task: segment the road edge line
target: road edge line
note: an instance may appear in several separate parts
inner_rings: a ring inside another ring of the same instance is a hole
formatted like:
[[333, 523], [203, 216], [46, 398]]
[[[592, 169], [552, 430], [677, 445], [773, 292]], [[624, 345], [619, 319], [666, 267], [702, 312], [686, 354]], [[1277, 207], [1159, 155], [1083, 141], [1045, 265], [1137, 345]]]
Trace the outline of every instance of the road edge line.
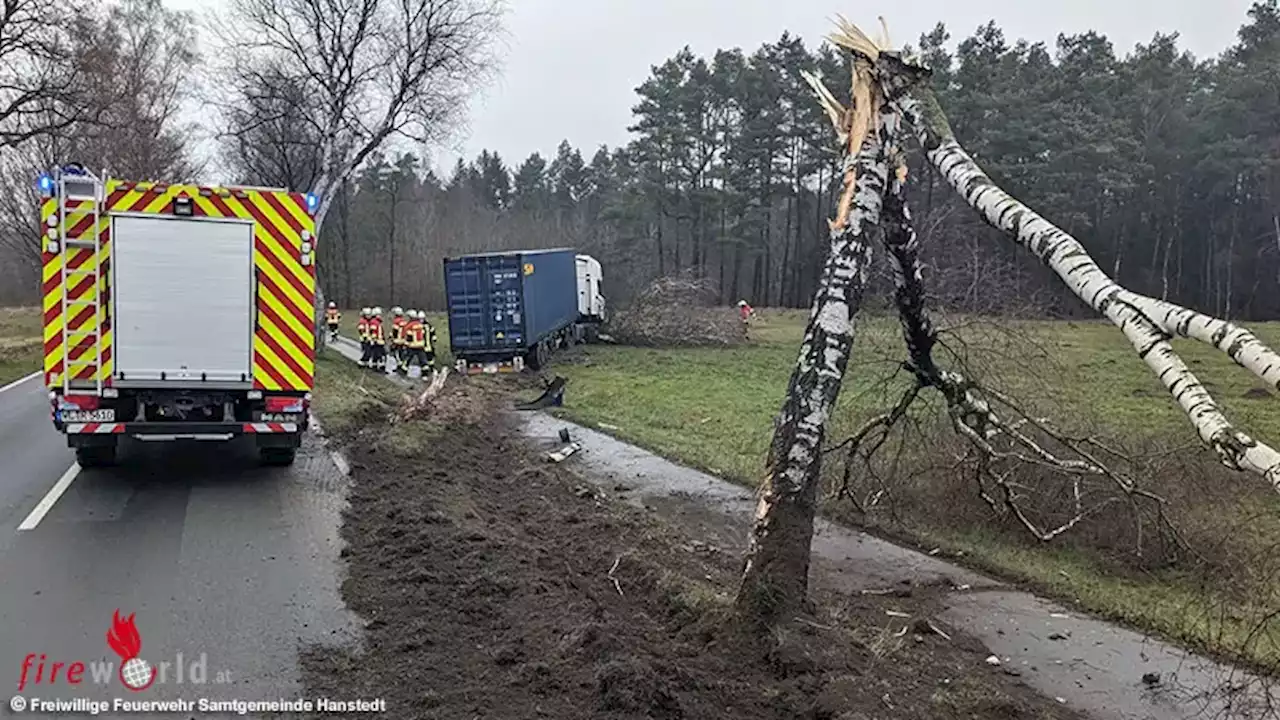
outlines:
[[325, 435], [323, 428], [318, 418], [314, 413], [309, 413], [309, 423], [312, 431], [317, 437], [319, 441], [325, 448], [329, 454], [331, 460], [341, 475], [348, 478], [350, 475], [350, 465], [342, 451], [336, 448], [327, 435]]
[[31, 380], [41, 375], [42, 371], [37, 370], [26, 376], [0, 387], [0, 394], [6, 391]]
[[18, 531], [28, 531], [36, 528], [64, 493], [78, 475], [81, 469], [78, 463], [73, 462], [71, 466], [65, 472], [18, 527]]

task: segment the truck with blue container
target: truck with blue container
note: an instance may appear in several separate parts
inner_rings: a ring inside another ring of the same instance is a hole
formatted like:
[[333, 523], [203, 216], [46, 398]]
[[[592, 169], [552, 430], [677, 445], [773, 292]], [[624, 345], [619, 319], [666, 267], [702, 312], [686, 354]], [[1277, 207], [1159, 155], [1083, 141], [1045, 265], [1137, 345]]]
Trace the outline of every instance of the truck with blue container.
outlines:
[[556, 350], [596, 339], [605, 317], [604, 297], [601, 292], [601, 265], [596, 259], [567, 248], [475, 254], [443, 260], [450, 341], [458, 372], [465, 374], [519, 372], [527, 368], [539, 370], [545, 367]]

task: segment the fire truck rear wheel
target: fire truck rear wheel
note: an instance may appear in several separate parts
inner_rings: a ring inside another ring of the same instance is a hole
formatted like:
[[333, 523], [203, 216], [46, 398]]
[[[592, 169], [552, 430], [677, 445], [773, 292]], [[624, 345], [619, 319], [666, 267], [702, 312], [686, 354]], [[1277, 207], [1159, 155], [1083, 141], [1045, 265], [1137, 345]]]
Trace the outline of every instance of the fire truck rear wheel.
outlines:
[[263, 464], [271, 466], [288, 466], [294, 463], [296, 456], [296, 448], [267, 447], [259, 450], [260, 459]]
[[92, 446], [77, 448], [76, 452], [77, 464], [83, 468], [100, 467], [112, 465], [116, 462], [116, 445]]

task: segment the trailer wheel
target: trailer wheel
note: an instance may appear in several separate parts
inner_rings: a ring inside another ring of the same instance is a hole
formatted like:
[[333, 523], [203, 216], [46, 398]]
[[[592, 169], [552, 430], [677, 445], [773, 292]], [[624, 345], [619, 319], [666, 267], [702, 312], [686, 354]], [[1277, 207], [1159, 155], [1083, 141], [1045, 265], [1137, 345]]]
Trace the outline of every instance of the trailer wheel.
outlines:
[[528, 362], [528, 366], [535, 371], [540, 370], [546, 366], [549, 356], [549, 348], [546, 341], [541, 341], [529, 353]]
[[296, 448], [268, 447], [259, 449], [260, 460], [262, 464], [270, 466], [289, 466], [293, 464], [296, 458]]
[[116, 460], [116, 445], [102, 445], [81, 447], [76, 449], [76, 459], [78, 465], [83, 468], [103, 467], [115, 464]]

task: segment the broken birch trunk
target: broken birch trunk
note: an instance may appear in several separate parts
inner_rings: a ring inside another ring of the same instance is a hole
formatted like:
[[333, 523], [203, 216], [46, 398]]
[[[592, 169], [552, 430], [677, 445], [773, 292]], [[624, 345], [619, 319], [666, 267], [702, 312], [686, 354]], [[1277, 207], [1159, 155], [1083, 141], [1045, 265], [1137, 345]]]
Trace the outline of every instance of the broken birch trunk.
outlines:
[[740, 617], [764, 624], [802, 608], [807, 600], [807, 583], [818, 490], [821, 480], [821, 453], [826, 424], [840, 392], [853, 341], [854, 319], [860, 307], [871, 257], [869, 234], [878, 226], [888, 168], [881, 133], [898, 118], [886, 108], [868, 62], [855, 59], [852, 77], [852, 108], [842, 108], [816, 77], [805, 75], [834, 124], [842, 156], [844, 187], [831, 224], [829, 249], [802, 344], [771, 442], [736, 605]]
[[[940, 368], [932, 355], [939, 336], [927, 312], [918, 241], [906, 199], [906, 163], [898, 143], [905, 138], [886, 138], [895, 170], [885, 195], [882, 211], [883, 240], [895, 273], [894, 297], [908, 354], [907, 368], [915, 375], [915, 381], [892, 411], [874, 418], [851, 438], [841, 492], [848, 493], [851, 463], [863, 440], [876, 426], [887, 430], [900, 420], [923, 388], [933, 388], [942, 394], [954, 429], [972, 445], [964, 460], [972, 457], [979, 494], [995, 511], [1007, 511], [1039, 540], [1047, 542], [1076, 526], [1092, 513], [1116, 500], [1115, 496], [1087, 508], [1083, 499], [1086, 479], [1098, 478], [1110, 481], [1134, 503], [1141, 499], [1162, 501], [1143, 491], [1132, 481], [1097, 460], [1087, 439], [1070, 438], [1049, 428], [1048, 421], [1027, 416], [1000, 394], [953, 370]], [[1054, 520], [1055, 526], [1043, 526], [1028, 515], [1008, 474], [996, 468], [1001, 461], [1038, 465], [1068, 481], [1075, 506], [1066, 521]], [[1066, 456], [1059, 455], [1036, 435], [1065, 450]], [[1009, 415], [1003, 418], [997, 407]]]
[[[931, 164], [989, 224], [1005, 232], [1055, 272], [1077, 297], [1115, 324], [1131, 343], [1138, 355], [1159, 378], [1188, 417], [1203, 442], [1215, 451], [1225, 466], [1258, 474], [1280, 492], [1280, 453], [1234, 427], [1198, 379], [1174, 351], [1169, 341], [1176, 334], [1209, 343], [1227, 353], [1233, 360], [1272, 385], [1280, 388], [1280, 357], [1247, 331], [1234, 325], [1173, 304], [1133, 293], [1116, 283], [1094, 261], [1077, 240], [998, 187], [955, 139], [945, 116], [930, 88], [922, 86], [891, 101], [906, 125], [915, 131]], [[895, 55], [884, 55], [876, 67], [882, 78], [900, 73], [916, 74], [920, 68]]]

